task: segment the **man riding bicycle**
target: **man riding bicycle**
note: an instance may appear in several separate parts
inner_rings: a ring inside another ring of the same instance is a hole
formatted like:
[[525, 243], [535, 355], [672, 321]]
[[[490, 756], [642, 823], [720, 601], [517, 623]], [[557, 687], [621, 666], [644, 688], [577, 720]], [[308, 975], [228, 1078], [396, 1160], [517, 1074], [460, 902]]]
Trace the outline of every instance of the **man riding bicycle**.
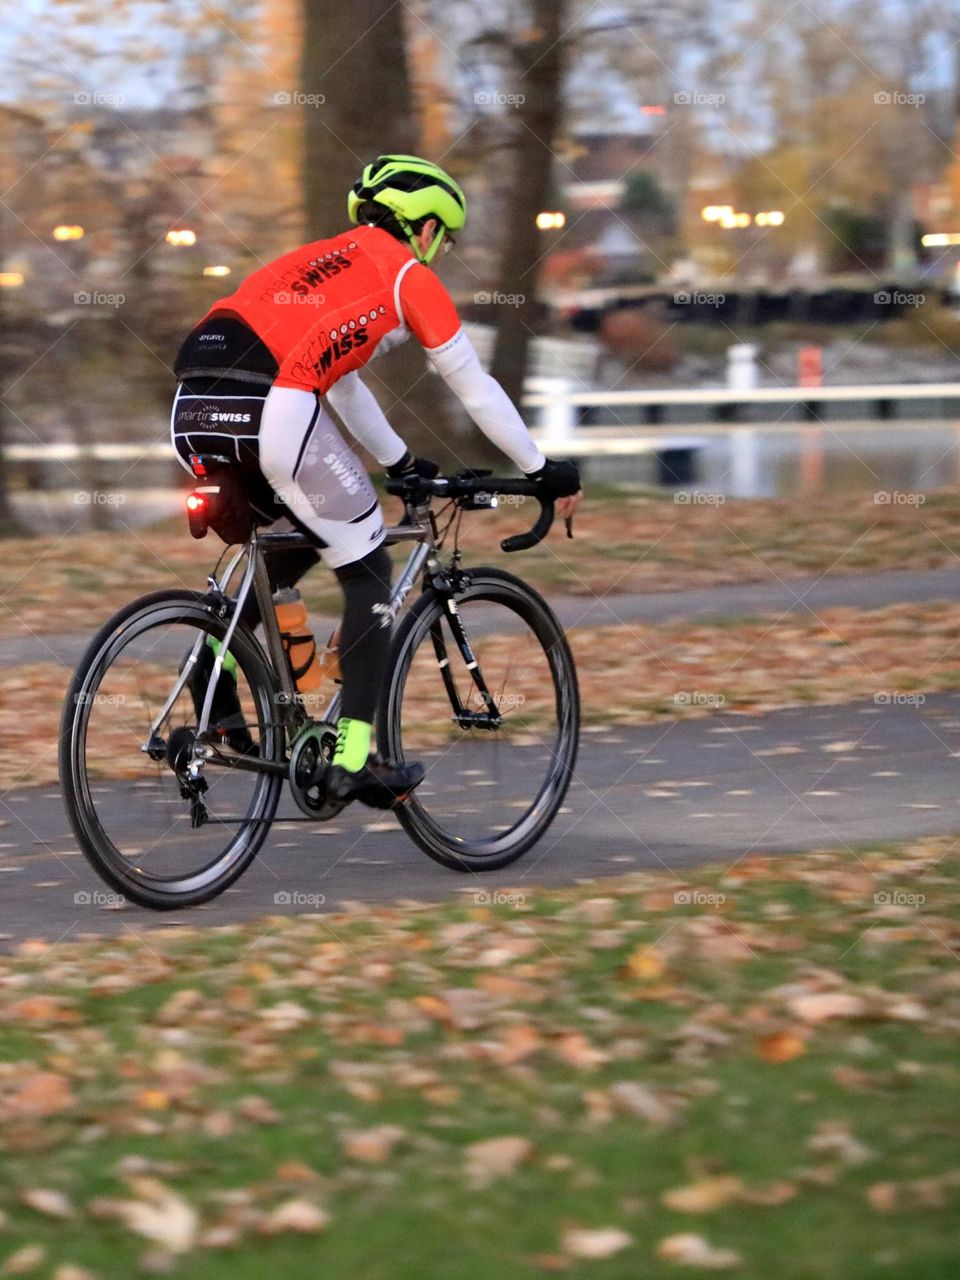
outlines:
[[[332, 406], [352, 436], [384, 466], [389, 477], [438, 474], [436, 463], [412, 456], [358, 375], [366, 362], [413, 336], [480, 429], [528, 476], [540, 481], [544, 493], [559, 499], [558, 514], [571, 517], [582, 497], [576, 464], [545, 458], [499, 383], [484, 372], [448, 292], [429, 267], [442, 247], [447, 250], [467, 219], [463, 190], [443, 169], [419, 157], [384, 154], [366, 167], [348, 196], [349, 232], [294, 249], [249, 275], [234, 293], [216, 302], [183, 343], [174, 367], [180, 381], [170, 427], [178, 456], [189, 470], [189, 455], [211, 447], [235, 457], [252, 477], [253, 506], [268, 523], [283, 516], [312, 538], [320, 553], [270, 564], [271, 585], [291, 585], [320, 558], [335, 571], [345, 597], [339, 644], [343, 699], [335, 752], [326, 779], [327, 796], [344, 802], [378, 792], [399, 800], [425, 777], [422, 764], [381, 761], [370, 755], [373, 720], [389, 660], [391, 563], [384, 547], [384, 521], [373, 485], [358, 458], [346, 445], [328, 410]], [[259, 620], [254, 602], [243, 618], [253, 626]]]

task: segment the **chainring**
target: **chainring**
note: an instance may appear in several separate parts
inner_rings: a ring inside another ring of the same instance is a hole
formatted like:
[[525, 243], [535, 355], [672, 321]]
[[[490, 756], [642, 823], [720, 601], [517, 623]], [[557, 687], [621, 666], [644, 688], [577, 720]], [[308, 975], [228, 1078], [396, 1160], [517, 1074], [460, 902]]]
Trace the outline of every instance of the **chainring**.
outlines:
[[337, 816], [345, 806], [345, 802], [328, 800], [324, 786], [326, 771], [336, 743], [336, 728], [328, 723], [312, 721], [305, 725], [298, 734], [291, 747], [288, 780], [294, 799], [301, 811], [318, 821], [327, 821]]

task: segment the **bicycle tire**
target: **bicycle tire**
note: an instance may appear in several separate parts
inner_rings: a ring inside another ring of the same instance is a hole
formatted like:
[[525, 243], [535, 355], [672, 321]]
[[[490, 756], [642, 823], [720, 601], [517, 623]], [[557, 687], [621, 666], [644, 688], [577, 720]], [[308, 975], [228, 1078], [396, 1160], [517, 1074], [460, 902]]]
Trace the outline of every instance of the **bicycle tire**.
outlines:
[[[468, 570], [469, 585], [455, 596], [458, 602], [478, 599], [505, 606], [519, 615], [531, 628], [543, 646], [552, 672], [562, 732], [556, 767], [538, 797], [532, 818], [529, 813], [504, 835], [474, 840], [458, 837], [455, 844], [431, 818], [416, 793], [395, 811], [402, 827], [422, 851], [441, 865], [460, 872], [492, 871], [511, 864], [535, 845], [552, 823], [566, 795], [573, 773], [579, 742], [580, 706], [575, 664], [562, 627], [544, 598], [520, 578], [492, 566]], [[401, 718], [404, 685], [418, 647], [430, 637], [431, 625], [447, 614], [444, 602], [429, 584], [400, 622], [393, 640], [390, 670], [378, 718], [378, 748], [387, 758], [399, 762], [405, 759]]]
[[[222, 893], [246, 870], [267, 837], [279, 800], [283, 778], [263, 774], [264, 783], [257, 806], [224, 852], [223, 871], [198, 877], [156, 878], [137, 876], [122, 866], [127, 860], [113, 843], [97, 817], [84, 764], [85, 726], [84, 707], [90, 704], [89, 690], [109, 669], [111, 652], [122, 634], [156, 614], [156, 621], [194, 625], [217, 639], [223, 639], [227, 624], [201, 603], [201, 592], [165, 589], [142, 597], [120, 610], [95, 634], [76, 670], [64, 703], [59, 742], [59, 773], [67, 816], [84, 856], [103, 881], [132, 902], [156, 910], [173, 910], [200, 904]], [[231, 650], [244, 673], [261, 713], [269, 715], [261, 742], [262, 758], [280, 761], [284, 758], [285, 731], [272, 717], [277, 689], [274, 676], [259, 644], [250, 629], [240, 623], [231, 639]]]

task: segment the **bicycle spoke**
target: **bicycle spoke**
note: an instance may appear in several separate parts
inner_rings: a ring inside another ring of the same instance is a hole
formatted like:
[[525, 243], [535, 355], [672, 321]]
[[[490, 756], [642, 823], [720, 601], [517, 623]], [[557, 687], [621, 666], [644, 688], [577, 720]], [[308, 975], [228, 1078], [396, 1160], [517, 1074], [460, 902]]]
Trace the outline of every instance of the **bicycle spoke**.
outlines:
[[[576, 748], [576, 683], [568, 648], [541, 603], [531, 604], [522, 594], [525, 589], [492, 585], [487, 591], [472, 573], [473, 586], [458, 598], [458, 615], [470, 658], [455, 641], [454, 625], [439, 600], [423, 605], [424, 621], [413, 627], [403, 671], [397, 676], [390, 725], [406, 759], [423, 759], [427, 776], [400, 818], [408, 830], [431, 855], [455, 865], [511, 860], [550, 822], [566, 788]], [[437, 669], [437, 628], [444, 617], [447, 665]], [[484, 570], [499, 582], [511, 576]], [[558, 697], [558, 680], [567, 689], [563, 698]], [[430, 607], [439, 614], [436, 622], [426, 615]]]
[[[99, 653], [91, 650], [75, 681], [75, 708], [66, 708], [62, 753], [67, 752], [67, 806], [86, 852], [104, 876], [136, 897], [203, 895], [205, 887], [221, 880], [259, 843], [276, 802], [280, 779], [213, 759], [206, 761], [195, 783], [188, 774], [197, 724], [197, 700], [205, 696], [209, 676], [197, 668], [178, 692], [181, 665], [208, 624], [205, 614], [187, 593], [169, 593], [178, 599], [167, 608], [145, 609], [142, 617], [120, 627]], [[277, 739], [270, 716], [273, 682], [265, 681], [261, 662], [252, 686], [243, 661], [238, 661], [229, 674], [221, 673], [214, 700], [210, 742], [224, 741], [229, 751], [261, 751]], [[151, 739], [151, 723], [169, 702], [168, 710]], [[156, 747], [150, 754], [143, 749], [149, 741]]]

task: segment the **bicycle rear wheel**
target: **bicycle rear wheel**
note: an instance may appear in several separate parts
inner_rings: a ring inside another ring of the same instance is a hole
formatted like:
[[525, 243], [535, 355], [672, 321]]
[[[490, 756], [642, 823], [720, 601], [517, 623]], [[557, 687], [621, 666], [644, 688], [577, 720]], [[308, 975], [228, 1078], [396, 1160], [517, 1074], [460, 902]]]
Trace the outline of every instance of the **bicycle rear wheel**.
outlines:
[[[166, 591], [141, 598], [114, 616], [94, 638], [77, 670], [65, 702], [60, 736], [60, 777], [68, 816], [82, 851], [103, 880], [124, 897], [153, 909], [172, 909], [198, 904], [224, 891], [244, 871], [262, 844], [277, 806], [283, 778], [216, 760], [205, 762], [201, 800], [206, 821], [194, 826], [191, 801], [181, 790], [184, 761], [189, 759], [198, 719], [185, 663], [201, 701], [210, 677], [210, 641], [221, 642], [227, 626], [190, 591]], [[284, 730], [277, 720], [274, 679], [251, 632], [239, 625], [231, 641], [230, 656], [218, 687], [208, 740], [264, 761], [282, 761], [284, 754]], [[175, 690], [176, 695], [159, 725], [149, 754], [142, 749], [151, 737], [150, 727]]]
[[[496, 568], [471, 569], [456, 596], [456, 616], [434, 590], [428, 587], [403, 620], [394, 639], [392, 667], [379, 720], [378, 744], [389, 759], [421, 759], [428, 770], [423, 783], [397, 812], [401, 824], [422, 850], [441, 864], [460, 871], [494, 870], [515, 861], [541, 838], [559, 811], [572, 776], [579, 738], [579, 700], [575, 666], [560, 624], [542, 597], [521, 580]], [[472, 652], [462, 653], [455, 634], [459, 617]]]

